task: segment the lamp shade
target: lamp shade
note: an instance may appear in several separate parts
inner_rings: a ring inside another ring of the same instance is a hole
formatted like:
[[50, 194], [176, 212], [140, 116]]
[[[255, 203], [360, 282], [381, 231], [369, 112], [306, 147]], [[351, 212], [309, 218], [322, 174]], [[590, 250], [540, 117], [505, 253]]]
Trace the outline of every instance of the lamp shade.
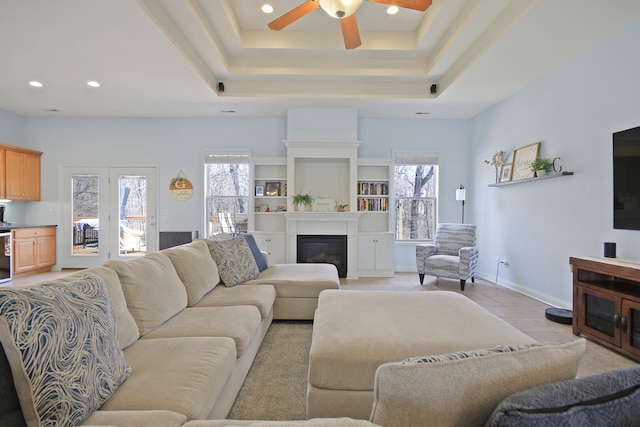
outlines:
[[457, 189], [456, 192], [456, 201], [465, 201], [466, 199], [466, 190], [464, 189]]
[[344, 18], [349, 16], [353, 14], [362, 4], [364, 0], [319, 0], [320, 7], [331, 16], [335, 18]]

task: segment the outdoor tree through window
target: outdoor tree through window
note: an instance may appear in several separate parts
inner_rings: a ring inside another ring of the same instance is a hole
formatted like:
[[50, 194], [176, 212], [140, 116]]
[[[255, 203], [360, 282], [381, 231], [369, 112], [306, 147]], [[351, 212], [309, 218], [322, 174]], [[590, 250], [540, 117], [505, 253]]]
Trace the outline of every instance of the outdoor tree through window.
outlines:
[[395, 211], [396, 224], [394, 237], [398, 240], [430, 240], [434, 238], [437, 207], [437, 179], [438, 171], [437, 158], [432, 155], [426, 156], [417, 155], [412, 161], [426, 161], [419, 164], [408, 164], [407, 155], [397, 155], [394, 171]]
[[209, 153], [206, 157], [207, 211], [208, 236], [223, 233], [239, 233], [246, 232], [248, 227], [249, 181], [249, 155], [232, 153]]

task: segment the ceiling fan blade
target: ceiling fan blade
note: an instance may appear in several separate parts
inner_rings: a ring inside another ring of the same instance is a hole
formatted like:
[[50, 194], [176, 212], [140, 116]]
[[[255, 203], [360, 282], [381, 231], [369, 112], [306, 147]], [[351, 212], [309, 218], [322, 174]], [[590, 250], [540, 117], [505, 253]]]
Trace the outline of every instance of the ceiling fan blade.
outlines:
[[392, 6], [396, 6], [409, 9], [420, 11], [425, 11], [432, 5], [432, 0], [369, 0], [369, 1], [388, 5]]
[[300, 5], [279, 17], [268, 24], [268, 27], [273, 30], [280, 30], [284, 28], [319, 7], [318, 1], [314, 0], [309, 0], [304, 3]]
[[353, 14], [345, 18], [341, 18], [340, 21], [341, 26], [346, 49], [353, 49], [361, 45], [361, 41], [356, 19], [356, 15]]

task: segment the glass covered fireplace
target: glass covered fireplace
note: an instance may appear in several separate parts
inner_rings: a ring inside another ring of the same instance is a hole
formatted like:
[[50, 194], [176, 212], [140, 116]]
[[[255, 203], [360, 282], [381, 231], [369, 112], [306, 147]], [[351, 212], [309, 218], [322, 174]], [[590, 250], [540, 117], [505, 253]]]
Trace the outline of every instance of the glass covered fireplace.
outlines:
[[329, 263], [334, 264], [337, 268], [339, 277], [345, 278], [347, 275], [347, 235], [297, 235], [297, 263]]

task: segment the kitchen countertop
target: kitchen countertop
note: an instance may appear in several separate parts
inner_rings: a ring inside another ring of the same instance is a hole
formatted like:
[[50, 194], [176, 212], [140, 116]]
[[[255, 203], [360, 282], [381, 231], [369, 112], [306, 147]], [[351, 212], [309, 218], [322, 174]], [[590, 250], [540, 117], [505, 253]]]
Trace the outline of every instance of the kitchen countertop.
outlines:
[[57, 225], [31, 225], [19, 224], [15, 224], [13, 225], [6, 225], [0, 226], [0, 232], [4, 232], [9, 231], [14, 229], [31, 228], [53, 227], [57, 227]]

